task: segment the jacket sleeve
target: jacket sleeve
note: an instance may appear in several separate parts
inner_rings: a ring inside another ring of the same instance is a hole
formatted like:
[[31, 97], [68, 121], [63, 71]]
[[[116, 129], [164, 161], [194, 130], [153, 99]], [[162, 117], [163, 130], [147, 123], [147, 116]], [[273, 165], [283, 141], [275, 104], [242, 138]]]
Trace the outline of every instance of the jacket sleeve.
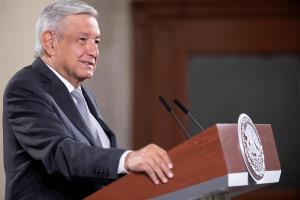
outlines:
[[32, 85], [27, 81], [16, 81], [7, 86], [4, 96], [4, 102], [5, 110], [9, 125], [21, 148], [28, 153], [33, 160], [41, 164], [49, 175], [58, 174], [63, 176], [68, 180], [78, 180], [92, 181], [99, 180], [99, 182], [116, 179], [118, 176], [117, 172], [119, 160], [125, 150], [116, 148], [106, 149], [100, 148], [76, 141], [68, 131], [57, 115], [50, 100], [46, 98], [42, 90]]

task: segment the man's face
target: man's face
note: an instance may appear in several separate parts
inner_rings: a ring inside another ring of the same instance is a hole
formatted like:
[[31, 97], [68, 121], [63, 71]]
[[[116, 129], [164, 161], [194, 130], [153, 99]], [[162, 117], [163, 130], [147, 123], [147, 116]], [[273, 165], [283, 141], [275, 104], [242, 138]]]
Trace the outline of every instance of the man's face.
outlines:
[[63, 35], [58, 39], [57, 46], [54, 57], [54, 66], [61, 75], [74, 85], [80, 83], [84, 80], [92, 77], [98, 61], [99, 53], [98, 45], [100, 42], [100, 32], [97, 20], [93, 17], [83, 14], [73, 15], [68, 16], [63, 20], [62, 25]]

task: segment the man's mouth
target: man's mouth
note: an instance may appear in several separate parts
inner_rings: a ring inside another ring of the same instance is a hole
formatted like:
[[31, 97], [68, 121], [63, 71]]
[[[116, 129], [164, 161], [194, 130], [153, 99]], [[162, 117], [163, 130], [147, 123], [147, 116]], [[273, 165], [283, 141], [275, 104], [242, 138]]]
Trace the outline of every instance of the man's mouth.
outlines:
[[95, 62], [91, 61], [80, 61], [83, 63], [87, 65], [89, 65], [94, 66], [95, 64]]

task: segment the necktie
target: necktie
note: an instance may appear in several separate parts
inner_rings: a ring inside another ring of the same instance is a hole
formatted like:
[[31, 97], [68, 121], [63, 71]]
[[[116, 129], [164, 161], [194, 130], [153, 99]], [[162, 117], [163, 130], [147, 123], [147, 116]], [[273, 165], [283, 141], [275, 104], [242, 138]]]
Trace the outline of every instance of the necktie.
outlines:
[[76, 105], [79, 112], [82, 118], [89, 130], [95, 142], [98, 146], [102, 146], [102, 144], [99, 136], [95, 127], [94, 127], [90, 118], [90, 112], [88, 108], [88, 106], [82, 93], [80, 90], [81, 89], [75, 89], [71, 92], [71, 96], [76, 100]]

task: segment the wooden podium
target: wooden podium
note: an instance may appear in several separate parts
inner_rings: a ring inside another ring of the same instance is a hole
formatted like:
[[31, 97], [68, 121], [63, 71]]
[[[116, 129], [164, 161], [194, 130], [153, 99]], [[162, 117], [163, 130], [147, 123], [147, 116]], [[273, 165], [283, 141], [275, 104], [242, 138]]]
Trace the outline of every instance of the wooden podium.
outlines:
[[255, 124], [263, 147], [265, 166], [265, 173], [263, 178], [259, 183], [255, 182], [249, 174], [246, 166], [244, 162], [239, 143], [238, 128], [238, 124], [216, 124], [190, 139], [182, 143], [168, 151], [170, 157], [174, 165], [173, 171], [175, 176], [166, 184], [154, 185], [150, 179], [144, 174], [129, 174], [123, 177], [86, 198], [86, 200], [102, 200], [129, 199], [133, 200], [138, 199], [152, 199], [159, 200], [170, 199], [174, 200], [193, 199], [197, 199], [212, 196], [216, 196], [220, 199], [229, 199], [234, 196], [262, 187], [269, 184], [279, 182], [281, 171], [279, 160], [273, 135], [271, 125], [267, 124]]

